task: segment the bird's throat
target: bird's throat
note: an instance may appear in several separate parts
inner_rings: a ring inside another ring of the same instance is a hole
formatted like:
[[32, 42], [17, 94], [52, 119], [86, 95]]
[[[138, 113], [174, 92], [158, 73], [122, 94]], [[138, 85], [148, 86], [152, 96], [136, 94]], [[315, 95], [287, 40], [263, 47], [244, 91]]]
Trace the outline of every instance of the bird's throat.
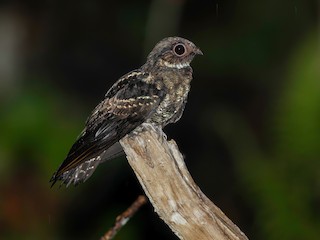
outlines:
[[190, 67], [190, 64], [188, 62], [180, 63], [171, 63], [167, 61], [163, 60], [161, 60], [160, 64], [163, 66], [174, 69], [181, 69], [185, 68]]

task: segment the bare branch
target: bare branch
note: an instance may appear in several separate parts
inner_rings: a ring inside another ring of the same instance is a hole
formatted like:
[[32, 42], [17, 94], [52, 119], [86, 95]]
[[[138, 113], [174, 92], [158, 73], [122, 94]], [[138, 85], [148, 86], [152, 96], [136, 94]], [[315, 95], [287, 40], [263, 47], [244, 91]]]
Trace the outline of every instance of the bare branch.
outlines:
[[234, 223], [215, 205], [209, 200], [195, 183], [187, 169], [182, 156], [176, 144], [173, 140], [167, 142], [164, 134], [161, 129], [155, 129], [150, 125], [144, 124], [142, 129], [124, 138], [120, 142], [124, 149], [129, 163], [133, 169], [145, 192], [160, 217], [172, 230], [180, 239], [199, 239], [203, 240], [207, 239], [224, 240], [228, 239], [235, 240], [244, 240], [248, 239]]
[[127, 210], [118, 216], [117, 217], [115, 223], [115, 225], [107, 232], [101, 238], [101, 240], [109, 240], [113, 238], [117, 233], [128, 221], [139, 209], [139, 208], [147, 202], [147, 198], [143, 195], [140, 195]]

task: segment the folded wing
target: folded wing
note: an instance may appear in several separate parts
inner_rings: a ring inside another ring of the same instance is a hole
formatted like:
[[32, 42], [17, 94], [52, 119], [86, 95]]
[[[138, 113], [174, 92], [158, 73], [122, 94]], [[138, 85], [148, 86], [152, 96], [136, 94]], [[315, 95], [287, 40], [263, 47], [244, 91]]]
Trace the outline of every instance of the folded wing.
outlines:
[[88, 119], [86, 123], [86, 127], [71, 148], [66, 158], [58, 169], [51, 178], [52, 187], [56, 181], [60, 180], [67, 185], [80, 183], [89, 178], [99, 164], [104, 161], [119, 153], [121, 149], [118, 141], [148, 119], [154, 112], [162, 100], [164, 94], [154, 85], [150, 75], [137, 70], [129, 73], [117, 81], [107, 93], [104, 100], [97, 106]]

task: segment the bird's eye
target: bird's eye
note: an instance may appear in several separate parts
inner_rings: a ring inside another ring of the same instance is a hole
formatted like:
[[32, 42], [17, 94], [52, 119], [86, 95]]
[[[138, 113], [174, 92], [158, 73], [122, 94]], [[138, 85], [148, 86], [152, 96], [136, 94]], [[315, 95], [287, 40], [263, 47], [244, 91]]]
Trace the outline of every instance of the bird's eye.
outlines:
[[176, 44], [173, 49], [175, 54], [178, 56], [181, 56], [185, 54], [186, 50], [185, 46], [183, 44], [179, 43], [180, 44]]

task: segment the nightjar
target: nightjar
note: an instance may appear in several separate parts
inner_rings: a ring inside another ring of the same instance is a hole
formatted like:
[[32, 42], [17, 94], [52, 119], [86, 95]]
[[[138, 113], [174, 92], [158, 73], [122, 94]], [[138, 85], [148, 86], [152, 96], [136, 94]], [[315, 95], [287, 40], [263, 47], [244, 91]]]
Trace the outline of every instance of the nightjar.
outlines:
[[148, 123], [162, 128], [168, 124], [173, 123], [179, 120], [182, 114], [186, 103], [192, 77], [192, 70], [190, 64], [196, 54], [202, 55], [202, 51], [191, 42], [183, 38], [177, 37], [169, 37], [159, 41], [148, 56], [145, 64], [138, 69], [132, 71], [123, 76], [108, 90], [103, 101], [98, 104], [87, 120], [84, 129], [76, 141], [71, 148], [67, 156], [58, 169], [51, 178], [52, 186], [59, 180], [68, 186], [72, 184], [76, 185], [88, 179], [92, 174], [100, 163], [117, 156], [123, 151], [118, 141], [144, 123]]

